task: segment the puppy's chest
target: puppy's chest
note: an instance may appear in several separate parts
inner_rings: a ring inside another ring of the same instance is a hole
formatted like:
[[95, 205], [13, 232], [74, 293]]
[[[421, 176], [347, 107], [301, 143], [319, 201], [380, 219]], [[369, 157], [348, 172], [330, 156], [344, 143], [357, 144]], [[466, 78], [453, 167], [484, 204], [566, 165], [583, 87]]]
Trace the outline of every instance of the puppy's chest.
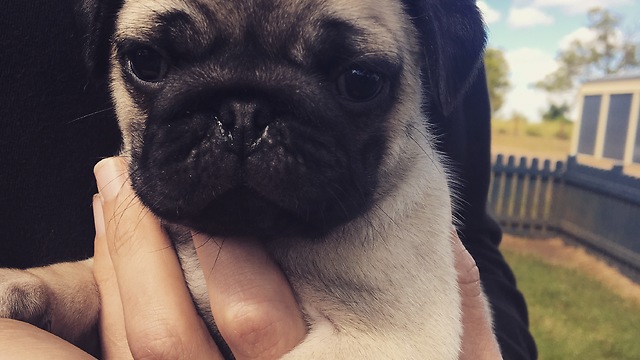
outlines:
[[[285, 274], [291, 286], [308, 323], [326, 322], [338, 330], [343, 326], [364, 330], [371, 325], [371, 315], [375, 313], [381, 322], [388, 312], [383, 309], [394, 303], [393, 289], [386, 285], [397, 285], [373, 273], [373, 267], [368, 272], [366, 268], [370, 261], [365, 260], [366, 265], [358, 264], [360, 256], [349, 259], [347, 252], [340, 249], [329, 249], [334, 255], [326, 254], [325, 246], [312, 245], [274, 251], [273, 255], [277, 258], [280, 267]], [[166, 228], [174, 242], [189, 289], [199, 312], [215, 336], [219, 336], [211, 311], [205, 273], [214, 276], [215, 268], [203, 272], [189, 230], [178, 226], [171, 226]], [[354, 267], [363, 271], [353, 271]]]

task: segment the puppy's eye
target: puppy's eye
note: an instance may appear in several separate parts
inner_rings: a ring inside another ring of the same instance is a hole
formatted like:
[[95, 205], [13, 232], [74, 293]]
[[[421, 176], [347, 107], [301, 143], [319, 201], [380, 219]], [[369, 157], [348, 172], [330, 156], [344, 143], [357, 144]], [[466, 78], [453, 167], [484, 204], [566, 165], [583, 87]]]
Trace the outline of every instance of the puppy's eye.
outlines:
[[350, 66], [347, 70], [340, 75], [337, 82], [338, 91], [341, 96], [346, 99], [355, 102], [364, 102], [374, 99], [381, 91], [384, 84], [383, 79], [381, 75], [362, 66], [357, 64], [355, 64]]
[[130, 69], [133, 74], [142, 81], [149, 82], [158, 82], [162, 81], [167, 71], [168, 66], [166, 61], [162, 55], [157, 51], [148, 47], [141, 47], [132, 51], [127, 55]]

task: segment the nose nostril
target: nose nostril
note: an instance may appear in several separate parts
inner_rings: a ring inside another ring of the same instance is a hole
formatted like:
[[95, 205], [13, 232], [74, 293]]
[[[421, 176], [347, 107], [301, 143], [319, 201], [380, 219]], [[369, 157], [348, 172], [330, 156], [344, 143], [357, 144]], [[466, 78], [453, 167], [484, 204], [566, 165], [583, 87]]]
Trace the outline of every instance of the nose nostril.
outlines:
[[258, 99], [242, 99], [228, 98], [219, 102], [213, 112], [213, 118], [216, 123], [219, 130], [219, 134], [226, 143], [230, 151], [241, 156], [247, 156], [258, 149], [262, 138], [264, 137], [270, 124], [274, 122], [274, 112], [269, 103]]
[[272, 121], [273, 116], [271, 112], [268, 108], [262, 107], [258, 107], [260, 108], [255, 109], [253, 117], [253, 125], [256, 130], [261, 131], [265, 129]]
[[233, 129], [235, 125], [235, 118], [234, 114], [230, 112], [220, 111], [218, 113], [214, 115], [214, 118], [224, 129], [229, 131]]

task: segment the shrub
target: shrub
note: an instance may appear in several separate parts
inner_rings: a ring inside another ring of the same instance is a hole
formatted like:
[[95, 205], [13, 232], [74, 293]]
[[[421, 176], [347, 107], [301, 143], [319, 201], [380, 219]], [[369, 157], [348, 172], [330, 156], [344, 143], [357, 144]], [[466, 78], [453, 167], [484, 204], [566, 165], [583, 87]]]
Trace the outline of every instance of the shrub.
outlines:
[[561, 129], [554, 133], [554, 137], [561, 140], [567, 140], [571, 138], [571, 136], [568, 131]]
[[542, 137], [543, 133], [541, 129], [538, 127], [528, 127], [525, 132], [527, 136], [536, 137]]

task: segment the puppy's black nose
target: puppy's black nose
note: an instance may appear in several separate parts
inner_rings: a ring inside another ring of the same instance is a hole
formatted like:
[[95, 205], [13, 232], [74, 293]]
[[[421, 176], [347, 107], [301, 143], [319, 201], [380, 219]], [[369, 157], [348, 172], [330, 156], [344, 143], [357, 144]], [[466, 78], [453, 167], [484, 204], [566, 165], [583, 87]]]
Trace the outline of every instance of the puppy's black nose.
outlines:
[[231, 151], [239, 155], [248, 155], [255, 150], [267, 132], [269, 124], [273, 121], [273, 114], [268, 103], [261, 101], [235, 100], [230, 100], [221, 104], [215, 116], [218, 125], [221, 129], [226, 142]]

